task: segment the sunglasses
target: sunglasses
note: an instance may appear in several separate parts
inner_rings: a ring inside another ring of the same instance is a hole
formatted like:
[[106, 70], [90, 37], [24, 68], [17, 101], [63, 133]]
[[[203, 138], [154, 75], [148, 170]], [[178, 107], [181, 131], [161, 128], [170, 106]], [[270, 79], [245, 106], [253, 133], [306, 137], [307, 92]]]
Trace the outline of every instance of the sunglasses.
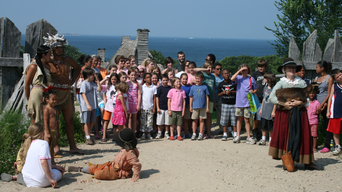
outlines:
[[222, 68], [218, 68], [215, 70], [222, 70]]

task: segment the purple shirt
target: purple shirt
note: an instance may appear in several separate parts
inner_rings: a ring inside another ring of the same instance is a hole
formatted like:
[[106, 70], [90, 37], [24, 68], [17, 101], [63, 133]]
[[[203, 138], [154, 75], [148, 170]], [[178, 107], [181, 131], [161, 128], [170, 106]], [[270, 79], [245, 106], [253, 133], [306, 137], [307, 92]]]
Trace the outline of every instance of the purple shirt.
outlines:
[[178, 90], [174, 88], [170, 90], [167, 95], [168, 98], [171, 99], [171, 104], [170, 102], [171, 110], [172, 111], [182, 111], [183, 109], [183, 99], [185, 99], [186, 98], [185, 91], [181, 89]]
[[236, 100], [236, 104], [235, 106], [240, 108], [245, 107], [249, 107], [249, 103], [248, 100], [247, 95], [251, 87], [250, 84], [250, 78], [252, 82], [252, 87], [254, 91], [257, 88], [255, 79], [254, 78], [250, 76], [246, 77], [245, 78], [240, 75], [237, 75], [237, 76], [234, 83], [237, 84]]

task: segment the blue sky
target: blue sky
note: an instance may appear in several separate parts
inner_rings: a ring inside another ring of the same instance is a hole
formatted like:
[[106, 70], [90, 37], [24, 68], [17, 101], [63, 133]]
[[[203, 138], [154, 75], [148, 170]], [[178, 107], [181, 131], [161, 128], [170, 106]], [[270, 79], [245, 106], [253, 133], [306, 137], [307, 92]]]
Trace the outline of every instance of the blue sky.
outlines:
[[237, 1], [227, 0], [173, 0], [169, 1], [159, 0], [124, 0], [120, 1], [114, 0], [60, 0], [56, 1], [36, 0], [31, 1], [25, 0], [0, 0], [0, 17], [9, 17], [24, 35], [27, 25], [44, 18], [49, 22], [61, 33], [77, 33], [81, 35], [116, 35], [120, 36], [124, 35], [135, 36], [137, 28], [145, 28], [150, 30], [150, 36], [159, 37], [200, 37], [246, 39], [274, 39], [273, 33], [266, 30], [264, 26], [274, 28], [273, 22], [277, 20], [275, 15], [280, 13], [274, 5], [275, 0], [264, 0], [260, 1], [252, 0], [241, 0]]

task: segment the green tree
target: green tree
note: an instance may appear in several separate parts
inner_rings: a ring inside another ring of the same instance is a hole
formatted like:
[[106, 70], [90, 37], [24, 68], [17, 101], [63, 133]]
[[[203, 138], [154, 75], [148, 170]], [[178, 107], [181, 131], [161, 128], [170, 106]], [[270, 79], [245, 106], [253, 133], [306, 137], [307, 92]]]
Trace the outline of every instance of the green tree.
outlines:
[[281, 0], [275, 2], [275, 6], [282, 13], [277, 15], [278, 22], [274, 22], [275, 29], [272, 29], [265, 26], [266, 29], [274, 33], [276, 38], [275, 43], [271, 43], [279, 56], [288, 56], [288, 48], [291, 34], [293, 35], [300, 50], [302, 50], [303, 44], [310, 34], [316, 29], [318, 30], [318, 42], [323, 51], [329, 38], [332, 38], [335, 29], [336, 30], [341, 31], [342, 23], [339, 21], [342, 16], [342, 0], [327, 0], [323, 1], [313, 0]]
[[164, 62], [165, 58], [161, 52], [162, 51], [157, 51], [154, 49], [152, 50], [150, 50], [151, 55], [152, 53], [153, 59], [157, 62], [155, 63], [160, 64], [164, 65]]
[[257, 68], [257, 63], [260, 59], [264, 59], [268, 61], [268, 64], [267, 71], [277, 74], [277, 69], [283, 62], [283, 58], [279, 57], [275, 55], [270, 55], [261, 57], [253, 56], [249, 56], [244, 55], [240, 56], [236, 56], [226, 57], [219, 62], [222, 64], [222, 69], [227, 69], [233, 74], [236, 72], [241, 64], [248, 64], [252, 71], [255, 71]]
[[64, 47], [64, 51], [65, 55], [71, 57], [77, 62], [78, 62], [78, 60], [83, 54], [78, 48], [72, 45], [67, 45], [65, 46]]

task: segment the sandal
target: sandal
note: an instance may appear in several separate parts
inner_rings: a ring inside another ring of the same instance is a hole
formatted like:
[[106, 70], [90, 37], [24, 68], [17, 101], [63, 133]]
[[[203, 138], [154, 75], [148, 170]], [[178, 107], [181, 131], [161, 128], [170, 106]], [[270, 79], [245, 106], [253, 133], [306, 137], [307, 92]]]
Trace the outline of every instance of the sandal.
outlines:
[[102, 138], [101, 141], [102, 142], [107, 142], [107, 139], [106, 138]]

